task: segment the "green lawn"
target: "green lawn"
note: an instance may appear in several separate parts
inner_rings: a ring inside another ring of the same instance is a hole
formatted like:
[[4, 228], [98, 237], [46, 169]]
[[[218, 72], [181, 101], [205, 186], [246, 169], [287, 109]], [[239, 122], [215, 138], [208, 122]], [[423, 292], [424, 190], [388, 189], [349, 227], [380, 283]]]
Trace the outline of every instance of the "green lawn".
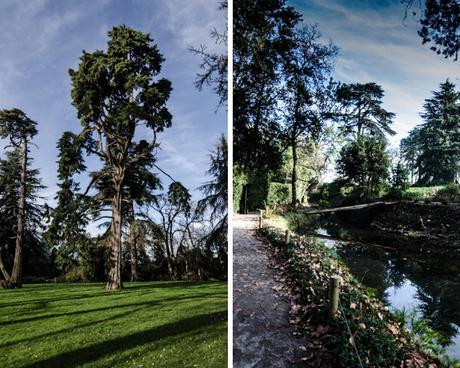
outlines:
[[0, 366], [5, 368], [24, 367], [182, 367], [226, 367], [227, 357], [227, 284], [220, 282], [142, 282], [138, 283], [126, 283], [124, 291], [106, 292], [103, 284], [41, 284], [27, 285], [17, 290], [0, 290]]

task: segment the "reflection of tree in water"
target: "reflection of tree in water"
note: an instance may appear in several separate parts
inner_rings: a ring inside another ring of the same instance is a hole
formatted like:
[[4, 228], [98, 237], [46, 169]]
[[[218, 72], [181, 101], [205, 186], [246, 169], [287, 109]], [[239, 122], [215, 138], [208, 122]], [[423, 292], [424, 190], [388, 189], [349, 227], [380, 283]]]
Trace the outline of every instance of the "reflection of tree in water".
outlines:
[[[458, 330], [453, 323], [458, 324], [458, 311], [452, 310], [452, 305], [449, 298], [445, 297], [443, 290], [440, 294], [429, 294], [423, 291], [422, 288], [418, 288], [417, 293], [417, 298], [421, 301], [420, 310], [424, 318], [430, 319], [430, 326], [434, 329], [442, 333], [443, 336], [448, 340], [450, 340], [458, 334]], [[457, 311], [457, 322], [454, 321], [452, 317], [454, 318]]]
[[[376, 296], [388, 303], [388, 297], [386, 290], [391, 287], [399, 288], [409, 279], [417, 288], [416, 298], [423, 318], [431, 320], [430, 326], [440, 332], [449, 341], [459, 333], [455, 325], [460, 326], [460, 262], [450, 254], [444, 255], [436, 255], [417, 252], [403, 248], [394, 251], [383, 248], [363, 245], [366, 241], [366, 231], [356, 231], [352, 228], [346, 228], [331, 217], [309, 221], [308, 226], [303, 228], [304, 233], [311, 232], [320, 228], [326, 229], [329, 236], [338, 239], [352, 239], [361, 243], [337, 241], [337, 253], [348, 266], [353, 275], [365, 285], [376, 290]], [[375, 234], [369, 234], [367, 241], [371, 243], [375, 243]]]
[[[352, 273], [366, 285], [376, 289], [378, 298], [388, 302], [386, 290], [392, 286], [398, 288], [402, 286], [406, 280], [410, 280], [417, 288], [416, 296], [422, 316], [430, 320], [430, 326], [441, 333], [449, 341], [458, 334], [458, 330], [454, 325], [460, 325], [460, 283], [455, 281], [458, 276], [460, 270], [450, 265], [446, 268], [446, 262], [441, 262], [435, 258], [425, 262], [404, 256], [395, 252], [388, 252], [381, 249], [362, 246], [358, 247], [343, 246], [336, 250], [347, 265]], [[446, 269], [455, 270], [456, 274], [446, 274]]]
[[401, 270], [405, 275], [417, 288], [417, 293], [416, 297], [419, 303], [419, 309], [423, 317], [431, 321], [430, 326], [434, 329], [442, 333], [445, 338], [449, 340], [457, 335], [458, 329], [452, 324], [460, 325], [460, 265], [457, 259], [453, 258], [424, 256], [423, 260], [417, 260], [412, 259], [406, 262], [401, 265]]
[[389, 271], [389, 259], [387, 259], [386, 252], [381, 249], [373, 249], [363, 246], [355, 246], [351, 247], [347, 245], [337, 248], [337, 253], [346, 264], [354, 276], [365, 285], [376, 290], [376, 296], [385, 301], [387, 300], [387, 295], [385, 291], [391, 286], [392, 275]]

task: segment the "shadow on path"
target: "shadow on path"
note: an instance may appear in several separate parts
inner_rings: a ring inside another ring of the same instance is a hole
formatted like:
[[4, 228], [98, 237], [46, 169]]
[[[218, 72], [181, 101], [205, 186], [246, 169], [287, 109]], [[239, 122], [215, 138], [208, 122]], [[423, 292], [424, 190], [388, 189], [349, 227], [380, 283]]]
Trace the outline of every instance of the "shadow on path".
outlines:
[[255, 215], [234, 215], [233, 225], [234, 253], [233, 294], [234, 368], [272, 368], [305, 367], [305, 362], [301, 361], [302, 353], [299, 346], [306, 341], [293, 336], [293, 329], [289, 323], [289, 314], [290, 302], [286, 296], [276, 292], [273, 288], [280, 285], [274, 278], [275, 272], [270, 267], [269, 249], [254, 236], [254, 229], [259, 218]]

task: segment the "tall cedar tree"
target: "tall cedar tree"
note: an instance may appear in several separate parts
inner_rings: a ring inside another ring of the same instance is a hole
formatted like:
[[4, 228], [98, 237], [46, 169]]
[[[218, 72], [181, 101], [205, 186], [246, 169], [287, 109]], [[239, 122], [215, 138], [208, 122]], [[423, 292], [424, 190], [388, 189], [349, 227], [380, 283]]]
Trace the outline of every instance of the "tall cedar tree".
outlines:
[[425, 101], [424, 111], [421, 115], [425, 122], [411, 131], [408, 137], [402, 141], [402, 150], [405, 160], [412, 170], [417, 172], [418, 176], [417, 185], [440, 185], [460, 181], [460, 92], [456, 91], [454, 84], [448, 80], [440, 85], [439, 91], [433, 92], [433, 97]]
[[234, 134], [234, 163], [248, 171], [258, 169], [262, 170], [276, 168], [281, 164], [281, 155], [279, 143], [280, 127], [274, 112], [277, 102], [281, 76], [282, 56], [288, 52], [293, 46], [292, 40], [295, 27], [301, 19], [301, 15], [291, 7], [287, 6], [284, 0], [241, 0], [234, 3], [233, 27], [234, 31], [233, 57], [234, 77], [234, 120], [233, 124]]
[[297, 149], [300, 138], [316, 139], [324, 127], [325, 121], [325, 115], [321, 108], [326, 104], [324, 100], [328, 95], [327, 91], [328, 83], [333, 67], [333, 63], [338, 51], [336, 47], [331, 44], [325, 45], [319, 42], [321, 35], [317, 26], [304, 26], [296, 30], [293, 40], [293, 47], [284, 55], [284, 74], [285, 86], [282, 98], [285, 104], [285, 113], [287, 144], [292, 150], [292, 163], [291, 182], [292, 204], [294, 208], [297, 204]]
[[373, 82], [364, 84], [357, 83], [355, 84], [343, 84], [337, 88], [337, 100], [342, 111], [336, 116], [341, 124], [345, 135], [352, 136], [357, 139], [362, 135], [367, 133], [371, 135], [383, 137], [387, 134], [393, 135], [396, 133], [390, 127], [394, 118], [395, 114], [386, 110], [382, 107], [384, 92], [381, 86]]
[[27, 173], [29, 146], [30, 140], [37, 134], [36, 123], [25, 115], [20, 109], [15, 108], [10, 110], [0, 110], [0, 137], [8, 139], [12, 147], [20, 151], [21, 159], [21, 176], [18, 203], [16, 238], [14, 263], [11, 275], [4, 274], [5, 278], [8, 276], [6, 283], [9, 287], [22, 287], [22, 272], [23, 252], [25, 212], [26, 206], [27, 180]]
[[[138, 161], [150, 154], [157, 145], [157, 133], [171, 126], [172, 117], [166, 106], [171, 90], [171, 82], [165, 79], [153, 80], [161, 72], [161, 65], [164, 59], [148, 34], [138, 32], [125, 26], [117, 26], [110, 31], [107, 51], [98, 50], [92, 53], [83, 52], [78, 69], [69, 71], [72, 82], [72, 99], [83, 128], [80, 136], [82, 144], [88, 152], [95, 154], [102, 160], [110, 175], [111, 190], [113, 194], [111, 198], [111, 211], [109, 271], [106, 289], [122, 289], [121, 270], [121, 250], [123, 214], [122, 208], [123, 198], [123, 188], [127, 170]], [[144, 141], [136, 143], [134, 137], [136, 130], [142, 124], [152, 132], [152, 141], [145, 146]]]

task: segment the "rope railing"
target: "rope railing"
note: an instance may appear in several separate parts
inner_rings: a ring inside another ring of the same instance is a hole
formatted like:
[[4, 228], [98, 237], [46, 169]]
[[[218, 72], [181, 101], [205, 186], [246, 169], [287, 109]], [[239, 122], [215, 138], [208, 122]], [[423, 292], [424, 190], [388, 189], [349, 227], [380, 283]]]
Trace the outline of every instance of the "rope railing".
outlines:
[[360, 368], [364, 368], [358, 349], [356, 345], [354, 337], [351, 331], [351, 329], [349, 323], [347, 319], [341, 302], [339, 297], [338, 299], [340, 310], [346, 325], [348, 333], [350, 336], [350, 340], [349, 340], [352, 345], [354, 349], [355, 354], [358, 360]]
[[[337, 275], [330, 277], [329, 292], [329, 306], [328, 313], [331, 318], [336, 316], [339, 309], [344, 320], [349, 336], [349, 340], [353, 347], [353, 349], [359, 364], [359, 368], [364, 368], [364, 366], [354, 339], [350, 326], [350, 324], [345, 314], [345, 312], [341, 302], [340, 295], [340, 287], [342, 278]], [[287, 246], [291, 240], [290, 234], [289, 230], [285, 230], [284, 237], [284, 244]], [[259, 230], [262, 226], [262, 210], [259, 216]]]

